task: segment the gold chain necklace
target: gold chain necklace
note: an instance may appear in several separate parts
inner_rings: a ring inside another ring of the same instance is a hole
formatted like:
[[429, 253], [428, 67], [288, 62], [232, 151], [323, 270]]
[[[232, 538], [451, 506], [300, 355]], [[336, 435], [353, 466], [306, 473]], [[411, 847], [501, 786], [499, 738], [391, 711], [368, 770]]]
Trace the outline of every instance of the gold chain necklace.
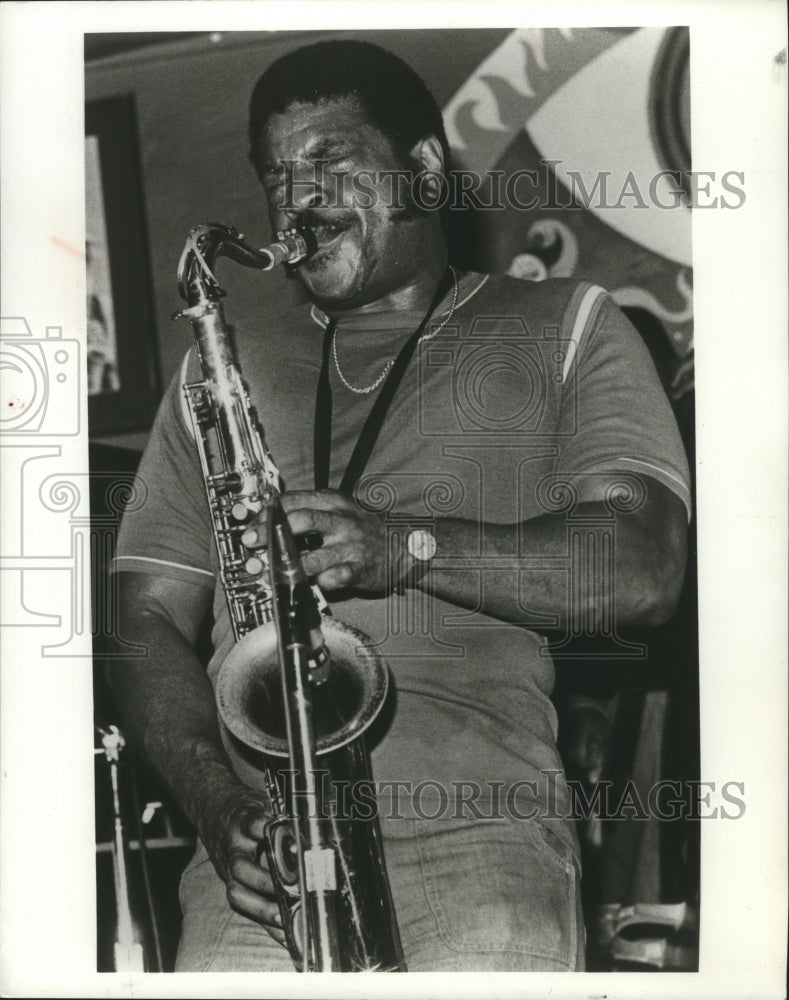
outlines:
[[[335, 330], [332, 337], [332, 356], [337, 373], [343, 385], [352, 392], [359, 395], [369, 394], [379, 387], [389, 373], [394, 363], [393, 359], [389, 360], [381, 373], [373, 383], [365, 387], [358, 387], [351, 384], [345, 377], [341, 370], [337, 353], [337, 330]], [[436, 336], [447, 324], [453, 316], [457, 304], [458, 294], [458, 281], [457, 274], [454, 268], [450, 266], [453, 282], [452, 302], [446, 317], [439, 325], [428, 333], [424, 333], [419, 339], [418, 344]]]

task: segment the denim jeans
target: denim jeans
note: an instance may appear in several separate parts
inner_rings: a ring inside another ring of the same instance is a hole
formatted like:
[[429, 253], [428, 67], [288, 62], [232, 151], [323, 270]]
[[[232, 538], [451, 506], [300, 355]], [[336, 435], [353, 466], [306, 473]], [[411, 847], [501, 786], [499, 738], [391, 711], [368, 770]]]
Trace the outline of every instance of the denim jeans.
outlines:
[[[579, 872], [573, 853], [544, 823], [507, 818], [490, 820], [381, 820], [386, 859], [406, 962], [410, 971], [570, 971], [584, 969], [584, 931], [580, 905]], [[201, 844], [182, 876], [180, 891], [184, 921], [175, 971], [294, 971], [288, 952], [256, 924], [230, 910], [223, 886]]]

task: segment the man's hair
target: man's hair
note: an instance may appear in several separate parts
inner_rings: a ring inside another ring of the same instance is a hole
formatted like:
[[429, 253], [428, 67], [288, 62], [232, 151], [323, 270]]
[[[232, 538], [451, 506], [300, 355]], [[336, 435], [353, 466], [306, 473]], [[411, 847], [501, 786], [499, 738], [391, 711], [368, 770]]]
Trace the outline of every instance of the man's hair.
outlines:
[[407, 163], [414, 143], [431, 135], [439, 139], [444, 155], [445, 169], [449, 162], [449, 149], [440, 109], [421, 77], [399, 57], [372, 43], [354, 40], [335, 40], [319, 42], [293, 51], [276, 60], [260, 77], [251, 96], [249, 114], [249, 158], [259, 172], [257, 145], [263, 128], [272, 114], [283, 113], [294, 103], [317, 103], [334, 98], [352, 97], [357, 99], [369, 121], [389, 139], [396, 153]]

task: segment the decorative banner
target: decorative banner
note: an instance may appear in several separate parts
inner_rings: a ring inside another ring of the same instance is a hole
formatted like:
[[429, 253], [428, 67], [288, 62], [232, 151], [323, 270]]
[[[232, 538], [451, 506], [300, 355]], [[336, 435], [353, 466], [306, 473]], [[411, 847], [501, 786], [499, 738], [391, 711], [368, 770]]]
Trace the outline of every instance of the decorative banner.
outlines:
[[663, 329], [675, 354], [683, 357], [692, 343], [692, 267], [688, 172], [690, 168], [689, 91], [689, 37], [687, 28], [599, 29], [534, 29], [513, 31], [464, 83], [445, 108], [447, 132], [457, 167], [481, 175], [473, 218], [465, 218], [458, 242], [461, 262], [482, 270], [503, 271], [530, 280], [576, 275], [605, 286], [635, 320]]

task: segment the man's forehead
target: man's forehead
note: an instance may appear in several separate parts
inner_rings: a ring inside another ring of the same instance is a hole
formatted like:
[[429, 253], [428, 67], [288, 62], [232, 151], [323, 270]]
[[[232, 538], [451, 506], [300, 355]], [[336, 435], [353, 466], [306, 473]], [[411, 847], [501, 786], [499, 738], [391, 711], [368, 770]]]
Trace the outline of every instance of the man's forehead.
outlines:
[[313, 102], [293, 101], [281, 112], [272, 113], [264, 124], [264, 134], [277, 134], [312, 129], [324, 131], [329, 130], [336, 131], [357, 129], [361, 127], [371, 127], [368, 116], [360, 99], [355, 94], [321, 98]]

